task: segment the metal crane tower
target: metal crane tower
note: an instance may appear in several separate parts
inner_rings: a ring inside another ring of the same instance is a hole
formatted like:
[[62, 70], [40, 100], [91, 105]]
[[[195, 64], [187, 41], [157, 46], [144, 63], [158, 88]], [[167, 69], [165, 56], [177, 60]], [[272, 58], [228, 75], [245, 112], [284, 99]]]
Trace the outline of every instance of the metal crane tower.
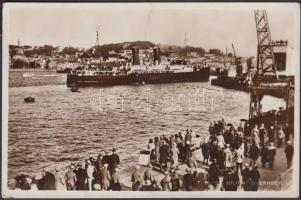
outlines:
[[257, 77], [263, 77], [276, 78], [276, 71], [275, 62], [271, 37], [266, 10], [256, 10], [254, 11], [255, 15], [255, 19], [257, 34], [258, 43], [257, 56]]

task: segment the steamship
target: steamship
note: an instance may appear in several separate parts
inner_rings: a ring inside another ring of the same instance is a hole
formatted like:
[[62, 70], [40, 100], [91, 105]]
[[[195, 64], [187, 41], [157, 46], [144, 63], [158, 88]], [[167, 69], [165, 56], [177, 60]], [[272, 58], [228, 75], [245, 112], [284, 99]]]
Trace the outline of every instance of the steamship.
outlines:
[[130, 66], [114, 67], [110, 70], [88, 69], [79, 69], [73, 70], [67, 74], [67, 86], [70, 87], [102, 86], [119, 85], [142, 84], [168, 83], [185, 82], [205, 82], [209, 81], [210, 72], [210, 68], [197, 65], [190, 64], [187, 60], [183, 59], [178, 59], [173, 61], [168, 64], [160, 64], [160, 52], [159, 48], [154, 48], [154, 64], [150, 65], [140, 65], [139, 52], [137, 48], [132, 48], [132, 65]]

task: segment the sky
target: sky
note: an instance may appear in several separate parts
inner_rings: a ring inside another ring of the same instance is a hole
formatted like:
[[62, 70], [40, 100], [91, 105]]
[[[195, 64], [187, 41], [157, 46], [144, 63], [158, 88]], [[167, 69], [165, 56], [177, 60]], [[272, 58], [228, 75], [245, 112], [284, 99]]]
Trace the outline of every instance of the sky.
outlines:
[[129, 41], [146, 40], [156, 43], [167, 44], [184, 45], [185, 32], [187, 33], [188, 45], [202, 47], [206, 49], [215, 48], [231, 51], [231, 43], [235, 45], [236, 53], [242, 56], [256, 56], [256, 51], [257, 39], [254, 13], [254, 9], [266, 9], [270, 26], [272, 39], [275, 40], [283, 39], [288, 40], [290, 48], [298, 48], [296, 44], [299, 44], [299, 4], [265, 4], [259, 3], [255, 4], [227, 3], [196, 3], [192, 4], [184, 3], [144, 3], [136, 4], [132, 3], [122, 4], [118, 3], [110, 4], [106, 3], [90, 4], [46, 4], [4, 4], [4, 17], [7, 33], [3, 38], [8, 39], [9, 44], [16, 44], [19, 39], [22, 45], [42, 45], [47, 44], [57, 46], [70, 46], [88, 48], [96, 44], [96, 30], [98, 25], [100, 28], [100, 44], [112, 43]]

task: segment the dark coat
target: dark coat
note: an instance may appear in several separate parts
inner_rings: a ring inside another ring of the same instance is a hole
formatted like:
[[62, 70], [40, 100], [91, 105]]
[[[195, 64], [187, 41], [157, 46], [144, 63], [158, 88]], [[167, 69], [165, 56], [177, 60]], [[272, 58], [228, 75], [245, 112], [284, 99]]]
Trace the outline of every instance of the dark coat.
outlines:
[[102, 163], [105, 164], [111, 165], [112, 161], [111, 160], [111, 156], [109, 155], [104, 155], [102, 159]]
[[250, 175], [251, 181], [251, 191], [257, 191], [258, 189], [260, 177], [260, 174], [258, 170], [257, 169], [253, 169], [250, 173], [251, 173], [251, 177]]
[[256, 145], [252, 145], [250, 149], [250, 158], [254, 160], [257, 160], [260, 154], [260, 150]]
[[76, 175], [77, 180], [76, 187], [77, 185], [77, 190], [85, 190], [87, 189], [85, 181], [86, 181], [87, 175], [86, 170], [81, 168], [79, 169], [74, 171], [74, 172]]
[[50, 172], [45, 172], [45, 176], [41, 179], [38, 182], [38, 189], [41, 190], [53, 190], [57, 189], [55, 187], [55, 176]]
[[122, 187], [121, 189], [121, 184], [118, 182], [114, 182], [116, 183], [111, 183], [109, 189], [107, 190], [117, 191], [121, 191]]
[[207, 143], [203, 143], [201, 147], [202, 149], [202, 154], [204, 158], [204, 159], [208, 159], [209, 157], [209, 147]]
[[246, 168], [242, 170], [242, 178], [244, 191], [251, 191], [251, 170], [250, 172], [249, 168]]
[[160, 150], [160, 163], [164, 163], [167, 162], [169, 154], [169, 149], [168, 145], [165, 144], [161, 146], [159, 152]]
[[290, 159], [293, 157], [294, 151], [294, 147], [292, 145], [288, 145], [285, 149], [285, 153], [287, 158]]
[[183, 177], [183, 186], [184, 186], [186, 191], [192, 191], [193, 186], [194, 182], [194, 179], [192, 174], [190, 173], [186, 173]]
[[265, 145], [261, 150], [261, 162], [264, 163], [268, 162], [269, 158], [268, 157], [268, 149]]
[[114, 169], [120, 164], [120, 160], [118, 155], [114, 153], [110, 156], [111, 166], [108, 167], [113, 170]]

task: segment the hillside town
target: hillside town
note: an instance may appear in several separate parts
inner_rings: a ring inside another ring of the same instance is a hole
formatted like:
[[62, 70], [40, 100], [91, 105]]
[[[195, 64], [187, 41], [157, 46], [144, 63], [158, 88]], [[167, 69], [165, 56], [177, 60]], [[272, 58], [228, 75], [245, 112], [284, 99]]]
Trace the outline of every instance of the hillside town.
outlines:
[[63, 47], [47, 45], [41, 46], [20, 45], [19, 40], [17, 45], [9, 45], [9, 56], [10, 69], [29, 69], [38, 68], [50, 70], [55, 70], [58, 72], [67, 72], [82, 65], [99, 66], [118, 66], [129, 65], [132, 61], [132, 53], [134, 48], [137, 48], [139, 53], [139, 63], [142, 65], [149, 65], [156, 64], [153, 59], [154, 55], [154, 49], [157, 47], [160, 55], [160, 63], [175, 63], [182, 59], [188, 60], [191, 63], [196, 63], [202, 66], [210, 67], [213, 72], [218, 68], [229, 68], [234, 62], [233, 54], [230, 52], [224, 52], [218, 49], [210, 49], [207, 51], [198, 47], [167, 45], [156, 45], [151, 42], [146, 41], [128, 42], [114, 44], [98, 45], [88, 49], [71, 47]]

